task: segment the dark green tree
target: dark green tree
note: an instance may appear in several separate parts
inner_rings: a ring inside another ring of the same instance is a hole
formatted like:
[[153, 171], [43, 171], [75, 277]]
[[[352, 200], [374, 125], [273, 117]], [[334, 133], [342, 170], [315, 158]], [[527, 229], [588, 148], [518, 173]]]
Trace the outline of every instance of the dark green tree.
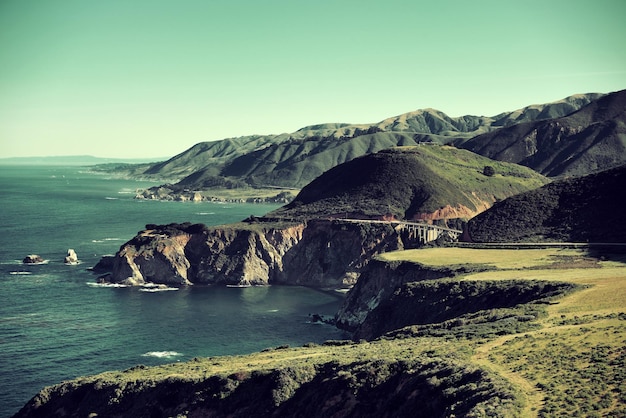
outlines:
[[483, 174], [486, 176], [490, 177], [494, 175], [495, 173], [495, 169], [491, 166], [485, 166], [483, 170]]

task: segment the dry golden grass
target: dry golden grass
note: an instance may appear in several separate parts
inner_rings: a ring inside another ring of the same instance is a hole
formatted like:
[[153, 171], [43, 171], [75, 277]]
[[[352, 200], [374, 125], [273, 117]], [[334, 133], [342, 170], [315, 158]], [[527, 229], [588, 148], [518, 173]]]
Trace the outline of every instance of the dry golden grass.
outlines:
[[487, 342], [482, 341], [476, 346], [473, 361], [482, 367], [495, 371], [515, 385], [523, 392], [526, 404], [522, 412], [523, 417], [548, 416], [625, 416], [626, 412], [626, 386], [624, 372], [626, 368], [626, 262], [618, 258], [612, 261], [596, 260], [583, 250], [573, 249], [535, 249], [529, 250], [445, 248], [402, 251], [385, 254], [382, 258], [386, 260], [403, 260], [433, 266], [460, 265], [488, 265], [498, 269], [465, 275], [460, 280], [550, 280], [575, 283], [586, 287], [560, 299], [557, 303], [546, 307], [547, 316], [541, 319], [542, 329], [521, 334], [503, 336]]
[[551, 248], [547, 249], [480, 249], [449, 247], [433, 248], [398, 251], [382, 254], [381, 259], [389, 261], [406, 261], [415, 262], [429, 266], [446, 266], [464, 264], [488, 265], [500, 269], [518, 269], [543, 267], [551, 265], [563, 258], [573, 259], [583, 257], [587, 255], [584, 250]]

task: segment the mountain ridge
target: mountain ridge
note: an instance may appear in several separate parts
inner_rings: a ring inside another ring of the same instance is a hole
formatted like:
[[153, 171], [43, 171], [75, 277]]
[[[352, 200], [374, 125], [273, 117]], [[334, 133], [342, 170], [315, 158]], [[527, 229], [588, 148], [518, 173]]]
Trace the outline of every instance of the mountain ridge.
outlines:
[[239, 184], [257, 188], [266, 185], [300, 188], [330, 168], [360, 156], [391, 147], [413, 145], [424, 142], [433, 142], [441, 144], [453, 143], [458, 146], [475, 136], [528, 120], [546, 117], [563, 116], [603, 96], [600, 92], [576, 95], [541, 105], [531, 105], [521, 109], [501, 113], [493, 117], [468, 115], [457, 117], [450, 117], [441, 111], [431, 108], [421, 109], [384, 119], [379, 122], [368, 124], [328, 123], [309, 125], [294, 132], [274, 135], [256, 135], [199, 143], [165, 161], [135, 170], [133, 175], [169, 179], [179, 182], [182, 187], [202, 189], [205, 184], [221, 184], [215, 178], [226, 178]]
[[562, 117], [540, 121], [530, 121], [517, 124], [477, 136], [457, 145], [461, 147], [496, 160], [511, 162], [527, 166], [549, 177], [564, 176], [578, 176], [619, 165], [626, 161], [626, 90], [621, 90], [604, 96], [587, 104], [574, 112]]

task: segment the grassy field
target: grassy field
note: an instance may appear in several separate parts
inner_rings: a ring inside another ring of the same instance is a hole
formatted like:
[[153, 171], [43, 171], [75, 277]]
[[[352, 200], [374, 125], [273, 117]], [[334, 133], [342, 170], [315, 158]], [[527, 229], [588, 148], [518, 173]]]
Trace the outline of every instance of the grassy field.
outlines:
[[468, 274], [459, 280], [504, 280], [515, 279], [564, 281], [586, 286], [581, 290], [573, 293], [546, 307], [546, 315], [539, 320], [542, 326], [539, 330], [504, 336], [488, 341], [482, 341], [475, 348], [472, 361], [505, 377], [524, 393], [525, 403], [524, 416], [607, 416], [626, 417], [626, 260], [621, 256], [606, 260], [593, 258], [586, 251], [571, 249], [519, 250], [482, 250], [454, 248], [434, 248], [388, 253], [381, 257], [386, 260], [404, 260], [433, 266], [475, 264], [493, 266], [497, 270]]

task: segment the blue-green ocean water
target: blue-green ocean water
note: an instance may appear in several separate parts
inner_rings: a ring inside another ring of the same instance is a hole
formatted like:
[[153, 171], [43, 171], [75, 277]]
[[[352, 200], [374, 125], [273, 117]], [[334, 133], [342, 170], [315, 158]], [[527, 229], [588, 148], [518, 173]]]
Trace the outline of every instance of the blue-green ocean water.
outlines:
[[[281, 286], [238, 288], [195, 286], [175, 291], [146, 292], [133, 288], [108, 288], [94, 286], [96, 276], [86, 270], [97, 262], [102, 255], [112, 254], [147, 223], [198, 222], [215, 225], [238, 221], [250, 215], [262, 215], [278, 206], [273, 205], [143, 201], [133, 199], [136, 189], [148, 187], [154, 184], [91, 174], [83, 167], [41, 166], [0, 166], [0, 417], [11, 416], [44, 386], [79, 376], [126, 368], [139, 364], [153, 365], [186, 360], [194, 357], [248, 353], [283, 344], [298, 345], [346, 336], [332, 326], [310, 323], [309, 314], [333, 315], [341, 302], [342, 296], [300, 287]], [[33, 252], [50, 261], [41, 265], [22, 265], [21, 260]], [[82, 264], [74, 266], [64, 265], [63, 260], [68, 248], [74, 248]]]

